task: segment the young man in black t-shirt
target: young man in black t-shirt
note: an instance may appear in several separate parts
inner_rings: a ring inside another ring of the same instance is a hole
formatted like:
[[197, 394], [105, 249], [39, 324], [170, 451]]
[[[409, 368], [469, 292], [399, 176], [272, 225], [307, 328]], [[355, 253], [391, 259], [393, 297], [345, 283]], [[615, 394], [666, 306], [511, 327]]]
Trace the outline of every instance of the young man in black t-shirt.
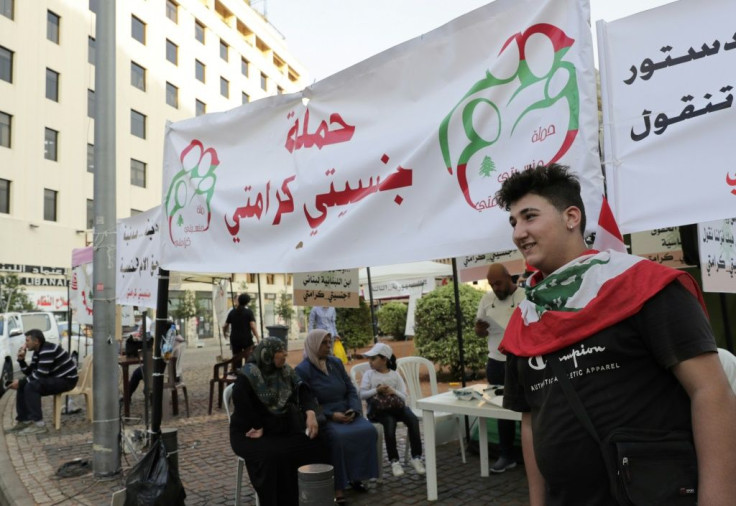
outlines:
[[230, 342], [233, 355], [232, 368], [233, 373], [237, 371], [243, 365], [243, 360], [247, 361], [254, 346], [254, 339], [259, 340], [254, 314], [247, 306], [250, 301], [250, 295], [241, 293], [238, 297], [238, 306], [230, 311], [223, 327], [223, 333], [227, 336], [228, 328], [232, 325], [232, 330], [230, 334]]

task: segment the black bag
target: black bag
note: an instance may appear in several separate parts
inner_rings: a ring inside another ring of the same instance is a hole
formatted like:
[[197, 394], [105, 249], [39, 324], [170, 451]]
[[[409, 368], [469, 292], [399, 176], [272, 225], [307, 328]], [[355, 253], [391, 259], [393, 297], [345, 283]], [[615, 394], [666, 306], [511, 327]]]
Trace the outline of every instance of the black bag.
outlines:
[[605, 440], [602, 447], [611, 480], [611, 489], [619, 504], [638, 506], [687, 506], [696, 504], [698, 479], [696, 454], [690, 433], [685, 431], [670, 431], [621, 428], [611, 433]]
[[176, 470], [171, 467], [168, 459], [166, 450], [160, 437], [145, 456], [136, 464], [132, 467], [126, 479], [126, 487], [125, 506], [177, 506], [185, 504], [186, 493]]
[[368, 399], [367, 403], [370, 408], [370, 418], [372, 419], [379, 413], [403, 410], [405, 406], [404, 400], [396, 394], [377, 394]]
[[558, 359], [555, 358], [548, 360], [571, 407], [583, 426], [599, 445], [607, 470], [612, 495], [621, 506], [695, 506], [697, 502], [697, 460], [690, 432], [627, 428], [618, 428], [601, 441], [598, 434]]

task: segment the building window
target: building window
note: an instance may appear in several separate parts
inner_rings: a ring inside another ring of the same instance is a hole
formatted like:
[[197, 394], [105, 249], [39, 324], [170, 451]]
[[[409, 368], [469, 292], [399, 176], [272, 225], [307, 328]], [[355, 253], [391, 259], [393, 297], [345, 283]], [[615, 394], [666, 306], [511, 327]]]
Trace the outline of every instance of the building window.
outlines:
[[59, 73], [47, 68], [46, 71], [46, 98], [53, 101], [58, 102], [59, 100]]
[[137, 186], [144, 188], [146, 187], [146, 163], [133, 159], [131, 159], [130, 174], [130, 180], [132, 185]]
[[166, 59], [174, 65], [178, 65], [178, 46], [167, 38], [166, 43]]
[[228, 61], [229, 57], [229, 47], [224, 41], [220, 40], [220, 58], [225, 61]]
[[49, 221], [57, 221], [57, 206], [58, 192], [53, 190], [48, 189], [44, 189], [44, 220]]
[[99, 6], [99, 0], [89, 0], [88, 5], [89, 10], [94, 13], [97, 14]]
[[265, 91], [267, 91], [268, 87], [268, 83], [267, 76], [263, 73], [261, 71], [260, 78], [260, 82], [261, 88]]
[[52, 42], [59, 44], [60, 36], [60, 16], [49, 10], [47, 13], [47, 39]]
[[3, 179], [0, 179], [0, 213], [9, 214], [10, 212], [10, 193], [11, 181]]
[[205, 82], [205, 67], [204, 63], [200, 62], [199, 60], [195, 60], [195, 78], [203, 83]]
[[241, 99], [241, 103], [244, 104], [250, 102], [250, 97], [246, 92], [242, 92]]
[[131, 85], [143, 91], [147, 90], [146, 89], [146, 69], [143, 67], [132, 61], [131, 62]]
[[58, 131], [49, 128], [45, 128], [44, 153], [45, 159], [53, 161], [58, 161]]
[[0, 46], [0, 80], [3, 80], [12, 83], [13, 72], [13, 60], [14, 52], [4, 47]]
[[0, 146], [10, 148], [11, 144], [11, 124], [12, 116], [6, 113], [0, 111]]
[[206, 104], [200, 100], [196, 100], [195, 105], [195, 115], [198, 116], [206, 114]]
[[94, 145], [89, 143], [87, 145], [87, 172], [92, 173], [94, 173]]
[[131, 109], [131, 134], [140, 138], [145, 139], [146, 137], [146, 116], [138, 111]]
[[94, 229], [94, 200], [90, 199], [86, 199], [86, 229]]
[[284, 89], [280, 86], [277, 86], [277, 94], [280, 95], [284, 93]]
[[87, 98], [87, 114], [89, 118], [94, 119], [95, 117], [95, 92], [88, 89]]
[[166, 17], [175, 23], [178, 23], [178, 6], [175, 2], [171, 0], [166, 0]]
[[14, 19], [14, 0], [0, 0], [0, 14], [12, 20]]
[[249, 73], [249, 63], [245, 58], [241, 58], [241, 72], [243, 76], [248, 77]]
[[195, 39], [204, 45], [205, 41], [205, 27], [202, 23], [197, 20], [195, 20], [194, 28], [195, 32]]
[[224, 78], [221, 77], [220, 82], [220, 92], [222, 96], [228, 98], [229, 96], [229, 81]]
[[145, 45], [146, 41], [146, 24], [135, 16], [131, 16], [131, 34], [132, 38]]
[[179, 91], [178, 87], [172, 84], [167, 82], [166, 85], [166, 100], [167, 104], [173, 107], [178, 108], [179, 104], [178, 103], [178, 91]]
[[256, 274], [252, 273], [249, 273], [248, 276], [248, 283], [256, 283], [257, 281]]
[[275, 275], [273, 274], [266, 274], [266, 284], [272, 285], [275, 284]]
[[96, 63], [96, 42], [95, 38], [91, 37], [88, 37], [88, 63], [95, 65]]

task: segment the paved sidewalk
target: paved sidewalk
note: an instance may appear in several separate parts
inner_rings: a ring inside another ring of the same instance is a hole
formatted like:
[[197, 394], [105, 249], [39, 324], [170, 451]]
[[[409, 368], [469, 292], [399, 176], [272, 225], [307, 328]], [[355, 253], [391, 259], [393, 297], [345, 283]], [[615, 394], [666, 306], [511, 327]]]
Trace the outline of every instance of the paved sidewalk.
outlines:
[[[123, 455], [121, 473], [113, 478], [99, 480], [91, 472], [80, 477], [58, 478], [55, 473], [61, 465], [76, 458], [92, 460], [92, 426], [85, 416], [83, 397], [75, 399], [82, 412], [71, 415], [62, 415], [61, 431], [55, 431], [52, 422], [52, 398], [46, 397], [43, 401], [45, 419], [49, 425], [49, 433], [25, 437], [3, 432], [13, 426], [15, 413], [15, 392], [11, 391], [0, 398], [0, 413], [3, 429], [0, 433], [0, 503], [16, 506], [47, 505], [110, 505], [112, 492], [123, 488], [127, 474], [134, 461], [131, 456]], [[184, 406], [180, 405], [180, 416], [163, 421], [162, 426], [178, 428], [179, 461], [180, 473], [186, 492], [188, 505], [222, 505], [234, 503], [236, 460], [230, 448], [227, 421], [224, 411], [215, 408], [212, 415], [207, 415], [209, 384], [215, 355], [219, 354], [219, 347], [213, 343], [203, 349], [187, 351], [184, 374], [188, 388], [191, 418], [184, 417]], [[481, 478], [479, 457], [468, 452], [468, 464], [462, 465], [457, 442], [438, 447], [439, 502], [429, 503], [426, 499], [426, 484], [423, 476], [417, 476], [407, 465], [404, 477], [394, 478], [384, 457], [384, 479], [382, 483], [370, 483], [368, 492], [363, 494], [347, 491], [347, 499], [351, 505], [385, 504], [406, 505], [426, 504], [453, 505], [473, 504], [519, 506], [528, 505], [527, 484], [522, 465], [503, 474]], [[143, 418], [143, 395], [139, 390], [133, 398], [130, 414], [134, 417]], [[253, 494], [245, 472], [243, 504], [254, 504]], [[298, 363], [301, 352], [290, 347], [289, 363]], [[396, 354], [413, 350], [410, 344], [395, 343]], [[135, 425], [125, 424], [126, 428], [143, 428], [143, 423]], [[164, 406], [164, 416], [170, 414], [170, 406]], [[398, 440], [402, 446], [405, 438], [399, 433]]]

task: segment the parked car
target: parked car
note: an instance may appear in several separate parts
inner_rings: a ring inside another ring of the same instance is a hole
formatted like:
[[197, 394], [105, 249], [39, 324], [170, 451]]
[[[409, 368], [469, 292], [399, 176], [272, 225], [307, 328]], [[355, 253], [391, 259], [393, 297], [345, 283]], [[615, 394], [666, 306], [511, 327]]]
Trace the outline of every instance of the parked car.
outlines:
[[75, 363], [79, 364], [88, 354], [92, 354], [93, 350], [93, 338], [86, 325], [82, 325], [76, 322], [72, 322], [71, 347], [69, 345], [68, 322], [62, 322], [58, 324], [61, 339], [60, 343], [63, 349], [67, 350], [70, 354]]
[[[5, 390], [5, 383], [20, 375], [20, 370], [17, 360], [18, 349], [25, 344], [25, 331], [36, 328], [43, 332], [47, 342], [59, 343], [59, 331], [57, 322], [51, 312], [31, 312], [23, 313], [13, 312], [0, 314], [0, 360], [2, 360], [2, 371], [0, 375], [0, 396]], [[30, 364], [30, 355], [26, 359]]]

